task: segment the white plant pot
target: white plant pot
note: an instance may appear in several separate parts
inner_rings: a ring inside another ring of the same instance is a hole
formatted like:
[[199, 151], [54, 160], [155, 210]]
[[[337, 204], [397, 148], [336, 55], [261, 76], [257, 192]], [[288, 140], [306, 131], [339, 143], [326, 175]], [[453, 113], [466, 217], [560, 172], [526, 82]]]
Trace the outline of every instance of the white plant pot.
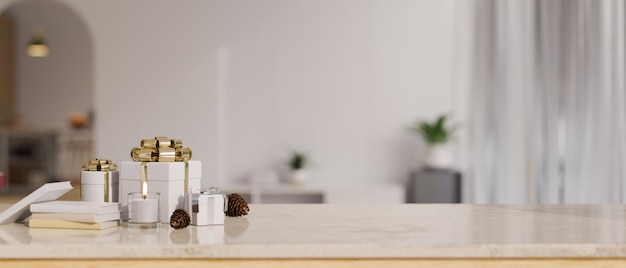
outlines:
[[430, 145], [427, 151], [425, 162], [426, 167], [436, 169], [443, 169], [452, 168], [453, 163], [452, 154], [449, 146], [442, 144], [437, 144], [433, 145]]
[[307, 171], [303, 169], [298, 169], [300, 170], [294, 170], [290, 171], [289, 178], [289, 182], [293, 184], [300, 185], [305, 183], [308, 178], [308, 173]]

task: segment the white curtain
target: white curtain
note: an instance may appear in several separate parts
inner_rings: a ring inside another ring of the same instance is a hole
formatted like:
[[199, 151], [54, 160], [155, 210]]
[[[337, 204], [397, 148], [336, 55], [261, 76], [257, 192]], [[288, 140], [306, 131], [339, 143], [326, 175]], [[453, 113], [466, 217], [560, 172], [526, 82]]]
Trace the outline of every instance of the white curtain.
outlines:
[[470, 36], [469, 93], [469, 144], [468, 173], [469, 201], [479, 203], [622, 203], [626, 201], [626, 156], [625, 31], [625, 3], [620, 0], [540, 0], [536, 1], [500, 0], [475, 0], [464, 7], [470, 10]]

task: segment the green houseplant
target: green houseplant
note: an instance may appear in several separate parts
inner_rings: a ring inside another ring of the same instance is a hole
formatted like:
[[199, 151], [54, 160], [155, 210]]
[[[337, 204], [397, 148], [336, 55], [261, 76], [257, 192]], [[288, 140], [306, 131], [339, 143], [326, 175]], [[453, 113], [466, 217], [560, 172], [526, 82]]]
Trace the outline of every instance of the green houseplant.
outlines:
[[454, 134], [454, 128], [447, 126], [447, 115], [441, 115], [432, 122], [424, 121], [419, 121], [412, 127], [412, 131], [423, 138], [428, 147], [425, 162], [426, 167], [431, 168], [449, 168], [452, 164], [452, 158], [449, 149], [446, 145]]
[[297, 170], [304, 169], [307, 163], [308, 158], [307, 158], [306, 154], [302, 153], [303, 152], [294, 151], [291, 156], [290, 161], [289, 159], [288, 166], [289, 166], [291, 170]]
[[308, 177], [308, 173], [306, 169], [308, 163], [309, 157], [305, 153], [297, 151], [293, 151], [289, 159], [287, 164], [290, 170], [289, 175], [289, 181], [294, 184], [304, 184]]

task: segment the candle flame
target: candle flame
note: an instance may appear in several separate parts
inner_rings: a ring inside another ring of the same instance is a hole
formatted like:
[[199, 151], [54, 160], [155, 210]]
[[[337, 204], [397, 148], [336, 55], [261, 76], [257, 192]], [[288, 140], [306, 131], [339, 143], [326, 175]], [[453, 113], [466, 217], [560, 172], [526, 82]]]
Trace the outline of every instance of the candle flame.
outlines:
[[147, 182], [143, 181], [145, 182], [142, 182], [142, 193], [143, 199], [146, 199], [147, 197]]

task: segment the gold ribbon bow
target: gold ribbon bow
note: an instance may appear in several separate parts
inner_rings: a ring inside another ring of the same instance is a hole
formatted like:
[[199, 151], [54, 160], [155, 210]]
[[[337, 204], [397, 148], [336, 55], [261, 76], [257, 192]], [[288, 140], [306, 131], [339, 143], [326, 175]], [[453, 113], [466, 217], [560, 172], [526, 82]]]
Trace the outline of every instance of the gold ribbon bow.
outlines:
[[83, 171], [112, 171], [117, 169], [117, 165], [110, 160], [104, 159], [93, 159], [95, 160], [90, 160], [85, 163], [82, 167]]
[[135, 147], [132, 149], [130, 154], [133, 161], [150, 162], [185, 162], [191, 159], [192, 155], [191, 149], [187, 147], [182, 147], [182, 141], [177, 139], [170, 139], [166, 137], [156, 137], [153, 139], [143, 139], [141, 142], [141, 147]]
[[[82, 167], [83, 171], [100, 171], [104, 172], [104, 202], [109, 202], [109, 199], [110, 175], [109, 171], [113, 171], [117, 169], [117, 165], [110, 160], [104, 159], [93, 159], [95, 160], [90, 160], [85, 163]], [[81, 200], [82, 198], [82, 190], [81, 192]], [[82, 176], [81, 179], [82, 181]]]
[[185, 162], [185, 177], [184, 181], [185, 193], [188, 192], [188, 162], [192, 156], [192, 152], [191, 148], [182, 146], [182, 140], [178, 139], [171, 139], [167, 137], [156, 137], [153, 139], [143, 139], [140, 143], [140, 147], [133, 147], [130, 153], [131, 159], [136, 162], [142, 162], [141, 167], [141, 184], [142, 194], [147, 195], [147, 162]]

